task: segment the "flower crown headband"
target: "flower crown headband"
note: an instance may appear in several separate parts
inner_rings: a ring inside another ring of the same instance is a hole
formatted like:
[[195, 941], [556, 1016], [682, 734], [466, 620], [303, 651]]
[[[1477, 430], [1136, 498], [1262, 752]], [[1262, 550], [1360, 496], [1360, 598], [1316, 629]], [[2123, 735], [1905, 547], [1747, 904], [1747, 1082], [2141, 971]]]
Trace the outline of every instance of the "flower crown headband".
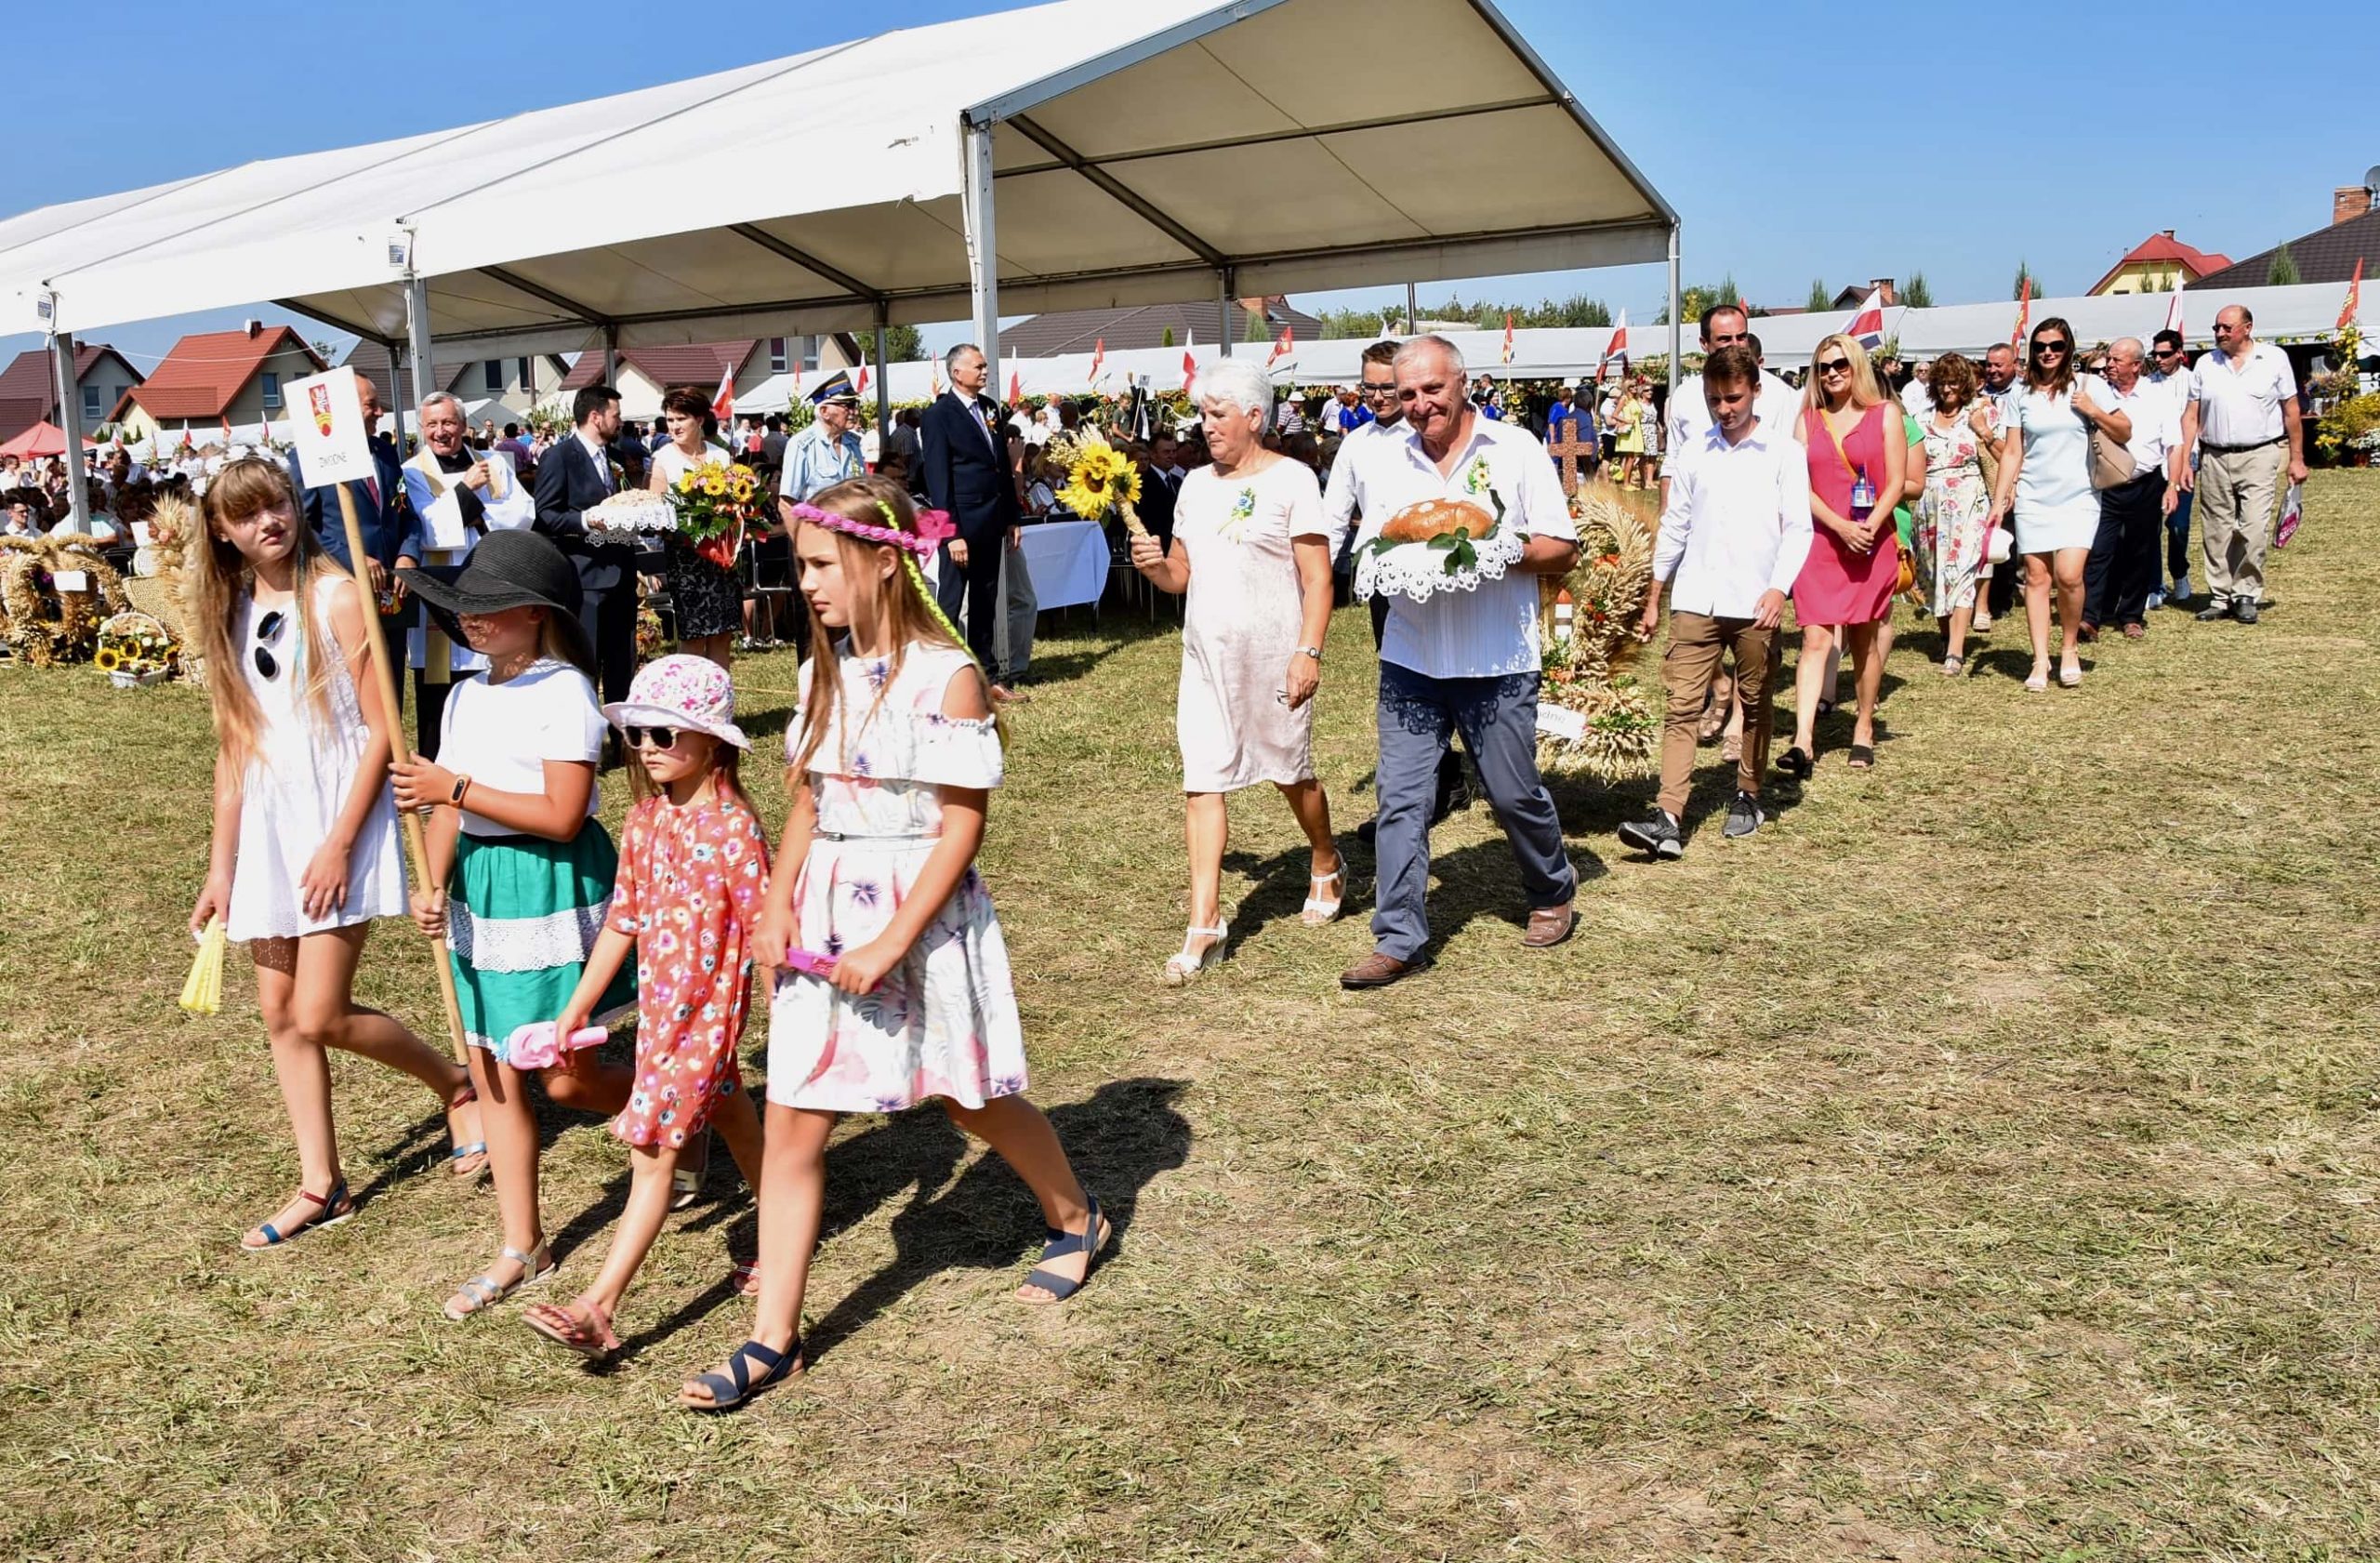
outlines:
[[[886, 522], [882, 527], [864, 523], [801, 501], [789, 506], [789, 513], [796, 518], [867, 541], [901, 549], [906, 572], [920, 603], [955, 645], [966, 649], [968, 641], [945, 613], [920, 568], [920, 561], [933, 558], [943, 543], [958, 536], [958, 527], [946, 511], [924, 509], [916, 512], [916, 531], [905, 531], [898, 526], [898, 517], [889, 503], [880, 499], [874, 502]], [[984, 671], [970, 650], [969, 659]]]
[[958, 536], [958, 528], [947, 512], [934, 510], [918, 510], [914, 533], [898, 527], [897, 517], [889, 503], [879, 499], [876, 506], [885, 518], [885, 526], [868, 523], [806, 503], [797, 503], [788, 508], [794, 517], [870, 542], [900, 548], [920, 558], [932, 557], [943, 543]]

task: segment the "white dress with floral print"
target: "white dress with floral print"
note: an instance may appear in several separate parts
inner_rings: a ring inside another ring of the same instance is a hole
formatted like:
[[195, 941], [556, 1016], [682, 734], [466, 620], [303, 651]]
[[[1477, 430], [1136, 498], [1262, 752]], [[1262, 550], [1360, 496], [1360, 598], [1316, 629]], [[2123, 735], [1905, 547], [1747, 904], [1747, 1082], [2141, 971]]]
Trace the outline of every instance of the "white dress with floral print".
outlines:
[[[826, 1112], [892, 1112], [938, 1096], [972, 1107], [1026, 1088], [1023, 1038], [1004, 942], [986, 887], [972, 866], [954, 893], [876, 990], [855, 998], [806, 973], [780, 973], [772, 1001], [767, 1096], [773, 1103]], [[795, 883], [794, 905], [800, 947], [829, 957], [873, 942], [892, 921], [939, 841], [942, 813], [937, 786], [990, 790], [1002, 782], [1003, 755], [992, 722], [948, 718], [941, 710], [951, 680], [973, 668], [964, 651], [920, 642], [908, 645], [898, 668], [837, 648], [841, 701], [808, 774], [817, 811], [816, 830]], [[799, 708], [787, 735], [789, 761], [801, 741], [805, 721]], [[803, 669], [805, 692], [822, 666], [815, 658]]]
[[1285, 457], [1250, 477], [1223, 480], [1210, 466], [1195, 470], [1182, 482], [1173, 535], [1191, 564], [1176, 720], [1185, 793], [1225, 792], [1267, 781], [1288, 785], [1312, 779], [1313, 701], [1293, 711], [1278, 696], [1300, 642], [1303, 604], [1292, 542], [1298, 536], [1329, 537], [1317, 480], [1306, 465]]

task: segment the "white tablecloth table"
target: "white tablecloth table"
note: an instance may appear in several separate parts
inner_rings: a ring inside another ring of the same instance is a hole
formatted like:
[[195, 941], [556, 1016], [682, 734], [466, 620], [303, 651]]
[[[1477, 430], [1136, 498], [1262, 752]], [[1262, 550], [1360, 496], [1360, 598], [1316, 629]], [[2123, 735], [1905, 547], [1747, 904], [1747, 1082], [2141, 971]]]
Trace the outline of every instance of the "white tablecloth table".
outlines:
[[1098, 603], [1104, 592], [1111, 566], [1111, 551], [1104, 531], [1099, 523], [1077, 519], [1031, 523], [1022, 528], [1020, 548], [1028, 567], [1040, 611]]

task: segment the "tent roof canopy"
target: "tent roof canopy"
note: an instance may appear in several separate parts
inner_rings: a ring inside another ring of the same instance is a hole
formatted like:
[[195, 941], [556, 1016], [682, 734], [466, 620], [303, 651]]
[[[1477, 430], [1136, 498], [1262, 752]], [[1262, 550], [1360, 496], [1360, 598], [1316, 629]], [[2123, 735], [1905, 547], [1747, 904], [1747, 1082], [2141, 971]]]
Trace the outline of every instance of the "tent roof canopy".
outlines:
[[[1214, 298], [1223, 271], [1237, 295], [1662, 260], [1675, 216], [1488, 0], [1370, 0], [1355, 28], [1338, 0], [1056, 0], [1055, 4], [879, 35], [684, 82], [372, 145], [279, 158], [126, 193], [48, 207], [0, 223], [0, 333], [43, 328], [37, 307], [54, 293], [57, 329], [85, 332], [121, 322], [268, 298], [364, 337], [402, 340], [406, 268], [428, 278], [432, 336], [483, 356], [572, 348], [609, 330], [628, 346], [963, 318], [970, 302], [965, 127], [992, 126], [1000, 300], [1006, 313]], [[734, 177], [658, 178], [728, 155]], [[1428, 68], [1404, 65], [1414, 40], [1427, 40]]]

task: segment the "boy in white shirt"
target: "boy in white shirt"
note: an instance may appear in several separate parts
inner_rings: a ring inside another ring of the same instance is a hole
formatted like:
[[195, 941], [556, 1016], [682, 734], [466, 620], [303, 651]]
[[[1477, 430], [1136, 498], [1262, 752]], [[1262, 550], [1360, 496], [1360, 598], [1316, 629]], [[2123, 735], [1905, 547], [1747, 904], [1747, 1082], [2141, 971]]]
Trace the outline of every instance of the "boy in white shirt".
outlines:
[[1765, 819], [1758, 798], [1769, 744], [1769, 686], [1778, 650], [1776, 633], [1787, 598], [1811, 546], [1812, 521], [1805, 454], [1789, 427], [1770, 429], [1756, 411], [1761, 381], [1757, 359], [1748, 348], [1732, 344], [1712, 351], [1704, 367], [1701, 386], [1712, 420], [1699, 448], [1673, 479], [1662, 516], [1638, 640], [1649, 641], [1659, 624], [1662, 583], [1671, 584], [1670, 642], [1662, 663], [1668, 696], [1659, 801], [1645, 819], [1620, 827], [1621, 841], [1661, 859], [1682, 857], [1685, 843], [1680, 816], [1688, 796], [1699, 727], [1724, 651], [1732, 651], [1745, 712], [1745, 737], [1738, 762], [1738, 787], [1723, 832], [1730, 838], [1751, 835]]

